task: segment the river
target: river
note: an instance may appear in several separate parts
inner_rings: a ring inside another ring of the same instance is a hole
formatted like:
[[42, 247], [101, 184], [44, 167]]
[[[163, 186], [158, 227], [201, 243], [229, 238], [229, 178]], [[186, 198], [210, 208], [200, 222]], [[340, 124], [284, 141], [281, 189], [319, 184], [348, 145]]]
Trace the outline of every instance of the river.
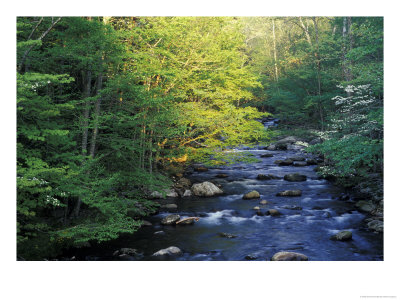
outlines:
[[[104, 243], [99, 247], [93, 247], [69, 253], [79, 260], [155, 260], [151, 255], [158, 250], [173, 246], [179, 247], [184, 253], [180, 256], [163, 259], [180, 260], [269, 260], [276, 252], [283, 251], [300, 252], [313, 261], [330, 261], [383, 260], [383, 235], [367, 230], [363, 221], [368, 216], [357, 211], [352, 200], [339, 200], [344, 190], [319, 177], [314, 170], [315, 165], [300, 166], [278, 166], [274, 161], [296, 156], [312, 157], [299, 149], [295, 150], [269, 151], [260, 146], [253, 148], [235, 149], [248, 152], [261, 160], [256, 163], [242, 163], [210, 169], [206, 172], [193, 172], [185, 176], [194, 183], [208, 181], [221, 185], [225, 194], [215, 197], [206, 197], [170, 198], [160, 201], [164, 204], [169, 203], [176, 203], [178, 208], [174, 210], [161, 209], [159, 214], [147, 218], [154, 225], [143, 227], [133, 235], [124, 235], [115, 241]], [[179, 214], [181, 218], [198, 216], [200, 220], [192, 225], [180, 226], [164, 226], [159, 223], [161, 219], [171, 213]], [[130, 256], [120, 257], [113, 256], [113, 251], [121, 248], [133, 248], [144, 255], [134, 257]], [[342, 230], [352, 231], [352, 240], [344, 242], [330, 240], [330, 236]], [[307, 176], [307, 181], [291, 182], [284, 180], [283, 175], [297, 173]], [[270, 209], [278, 209], [281, 216], [257, 216], [253, 207], [259, 206], [263, 213]], [[302, 190], [302, 195], [298, 197], [277, 197], [276, 193], [284, 190]], [[261, 195], [261, 199], [243, 200], [242, 195], [256, 189]], [[263, 180], [256, 179], [257, 174], [273, 174], [281, 179]], [[220, 236], [221, 232], [236, 235], [230, 238]], [[216, 174], [227, 173], [227, 178], [217, 178]], [[264, 123], [266, 127], [274, 125], [274, 121]], [[261, 205], [259, 200], [267, 200], [269, 204]], [[260, 157], [269, 152], [273, 157]]]

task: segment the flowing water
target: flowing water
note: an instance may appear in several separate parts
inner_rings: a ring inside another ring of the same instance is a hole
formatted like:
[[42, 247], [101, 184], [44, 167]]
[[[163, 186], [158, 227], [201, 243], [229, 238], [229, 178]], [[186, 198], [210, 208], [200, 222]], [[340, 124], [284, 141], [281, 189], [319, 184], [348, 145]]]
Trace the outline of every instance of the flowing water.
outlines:
[[[207, 181], [211, 181], [222, 186], [225, 195], [214, 197], [194, 197], [160, 200], [163, 204], [174, 203], [178, 206], [178, 210], [163, 210], [148, 219], [154, 226], [144, 227], [133, 235], [126, 235], [95, 250], [93, 248], [76, 253], [78, 259], [91, 260], [108, 260], [119, 259], [111, 255], [115, 250], [123, 247], [134, 248], [143, 253], [142, 260], [154, 260], [151, 256], [156, 251], [172, 246], [178, 247], [183, 251], [183, 255], [169, 259], [178, 260], [243, 260], [248, 259], [263, 260], [270, 259], [277, 251], [291, 251], [303, 253], [311, 260], [327, 260], [331, 261], [346, 260], [383, 260], [383, 246], [382, 235], [366, 230], [363, 221], [367, 216], [354, 209], [354, 202], [337, 199], [344, 191], [325, 180], [319, 178], [312, 165], [301, 167], [276, 165], [273, 161], [295, 156], [311, 157], [300, 150], [272, 151], [264, 150], [260, 147], [235, 150], [248, 152], [261, 159], [256, 163], [240, 163], [203, 172], [194, 172], [187, 176], [193, 183]], [[200, 217], [199, 221], [192, 225], [180, 226], [162, 226], [159, 221], [170, 213], [178, 213], [182, 218], [196, 216]], [[330, 236], [342, 230], [352, 231], [353, 239], [346, 242], [329, 240]], [[290, 173], [299, 173], [307, 176], [307, 180], [302, 182], [290, 182], [283, 180], [283, 176]], [[258, 205], [263, 213], [273, 208], [281, 212], [281, 216], [258, 216], [252, 208]], [[276, 193], [285, 190], [298, 190], [302, 190], [301, 197], [277, 197]], [[261, 195], [261, 199], [243, 200], [242, 195], [256, 189]], [[271, 180], [256, 180], [257, 174], [272, 174], [282, 178]], [[235, 238], [220, 237], [221, 232], [237, 235]], [[221, 180], [215, 176], [223, 172], [229, 176]], [[259, 205], [260, 200], [268, 200], [268, 205]], [[268, 152], [274, 157], [260, 157]], [[266, 127], [273, 125], [274, 121], [265, 123]]]

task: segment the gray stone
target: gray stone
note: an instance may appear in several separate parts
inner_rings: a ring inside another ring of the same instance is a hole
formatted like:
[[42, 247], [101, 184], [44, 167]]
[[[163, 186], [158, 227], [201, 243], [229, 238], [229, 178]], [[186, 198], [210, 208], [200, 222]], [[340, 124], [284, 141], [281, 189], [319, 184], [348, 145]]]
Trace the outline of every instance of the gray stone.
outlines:
[[152, 256], [160, 257], [161, 256], [177, 256], [182, 254], [182, 252], [178, 247], [172, 246], [165, 249], [162, 249], [154, 253]]
[[383, 226], [383, 222], [379, 220], [373, 220], [369, 222], [368, 221], [367, 227], [368, 225], [368, 228], [377, 232], [383, 232], [384, 227]]
[[173, 215], [169, 215], [162, 219], [161, 222], [162, 225], [172, 225], [176, 223], [176, 222], [180, 220], [180, 216], [176, 214], [171, 214]]
[[192, 194], [191, 190], [185, 190], [185, 191], [182, 196], [183, 197], [188, 197], [192, 196]]
[[267, 200], [261, 200], [260, 203], [261, 205], [265, 205], [269, 203], [268, 202]]
[[249, 199], [253, 199], [260, 198], [260, 196], [259, 192], [258, 192], [254, 190], [255, 191], [252, 191], [244, 195], [243, 194], [243, 199], [247, 200]]
[[223, 194], [223, 191], [215, 185], [213, 183], [206, 181], [206, 182], [194, 184], [193, 185], [191, 189], [192, 193], [197, 196], [206, 196], [206, 197], [218, 195]]
[[261, 157], [264, 158], [273, 157], [273, 154], [267, 153], [266, 154], [262, 154]]
[[284, 176], [284, 180], [294, 182], [306, 181], [307, 179], [308, 178], [304, 175], [298, 174], [299, 173], [294, 173], [292, 174], [288, 174]]
[[274, 216], [278, 216], [282, 214], [276, 209], [271, 209], [269, 210], [268, 210], [266, 214], [269, 215]]
[[271, 261], [308, 261], [308, 257], [303, 254], [295, 252], [288, 252], [282, 251], [282, 252], [275, 253], [271, 259]]
[[330, 239], [336, 241], [348, 241], [352, 239], [352, 232], [348, 231], [342, 231], [336, 234], [331, 236]]
[[305, 157], [297, 156], [296, 157], [292, 157], [288, 158], [291, 159], [293, 161], [305, 161]]
[[360, 201], [358, 201], [355, 205], [359, 211], [360, 210], [362, 212], [371, 213], [376, 207], [371, 202], [362, 200]]

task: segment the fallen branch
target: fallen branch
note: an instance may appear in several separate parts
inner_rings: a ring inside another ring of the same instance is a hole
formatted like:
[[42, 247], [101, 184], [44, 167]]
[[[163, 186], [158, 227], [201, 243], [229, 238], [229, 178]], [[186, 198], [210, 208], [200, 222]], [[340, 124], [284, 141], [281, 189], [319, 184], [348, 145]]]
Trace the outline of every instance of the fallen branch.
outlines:
[[200, 218], [198, 217], [188, 217], [190, 218], [186, 218], [181, 220], [175, 223], [177, 224], [181, 223], [185, 221], [192, 220], [192, 219], [197, 222], [197, 220], [198, 222]]

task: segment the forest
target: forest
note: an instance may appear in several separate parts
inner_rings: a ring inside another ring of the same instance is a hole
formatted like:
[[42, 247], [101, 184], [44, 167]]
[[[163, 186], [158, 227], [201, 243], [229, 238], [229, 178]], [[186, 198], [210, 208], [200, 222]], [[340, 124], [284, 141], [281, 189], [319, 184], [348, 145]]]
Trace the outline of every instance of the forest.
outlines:
[[[293, 135], [305, 154], [320, 159], [316, 168], [319, 180], [324, 180], [357, 202], [374, 226], [383, 225], [383, 17], [117, 17], [17, 17], [16, 105], [17, 121], [17, 260], [51, 260], [69, 249], [85, 249], [135, 234], [146, 226], [147, 218], [159, 212], [165, 198], [185, 198], [184, 180], [188, 171], [219, 170], [237, 165], [256, 165], [259, 158], [249, 152], [234, 150], [280, 145], [276, 142]], [[272, 120], [280, 125], [265, 129], [265, 122]]]

